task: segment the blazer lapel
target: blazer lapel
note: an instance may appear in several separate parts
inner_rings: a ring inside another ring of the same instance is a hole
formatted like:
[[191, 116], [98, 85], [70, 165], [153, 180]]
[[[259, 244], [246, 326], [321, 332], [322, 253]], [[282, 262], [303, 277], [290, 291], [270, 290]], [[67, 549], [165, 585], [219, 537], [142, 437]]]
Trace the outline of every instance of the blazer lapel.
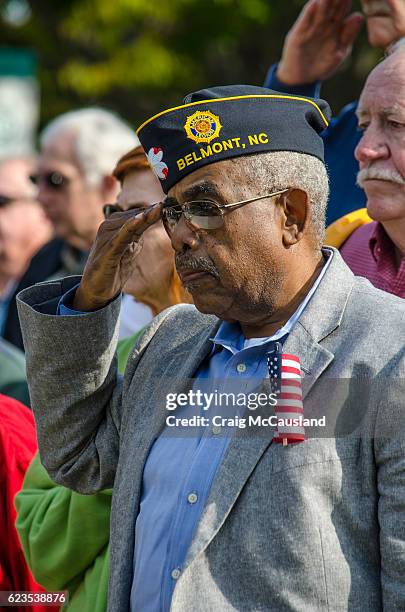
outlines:
[[166, 393], [179, 393], [188, 391], [190, 381], [193, 377], [201, 364], [209, 354], [213, 346], [210, 339], [215, 333], [221, 321], [217, 320], [214, 324], [207, 327], [200, 333], [191, 337], [171, 351], [160, 372], [155, 372], [160, 382], [150, 387], [149, 404], [155, 407], [153, 418], [143, 422], [144, 426], [136, 443], [145, 449], [145, 459], [153, 442], [159, 435], [165, 424], [165, 420], [169, 413], [166, 408]]
[[316, 381], [319, 377], [333, 360], [334, 356], [330, 351], [323, 347], [313, 338], [310, 335], [302, 325], [298, 322], [296, 326], [285, 342], [283, 349], [284, 352], [295, 355], [300, 358], [302, 374], [302, 394], [304, 399]]

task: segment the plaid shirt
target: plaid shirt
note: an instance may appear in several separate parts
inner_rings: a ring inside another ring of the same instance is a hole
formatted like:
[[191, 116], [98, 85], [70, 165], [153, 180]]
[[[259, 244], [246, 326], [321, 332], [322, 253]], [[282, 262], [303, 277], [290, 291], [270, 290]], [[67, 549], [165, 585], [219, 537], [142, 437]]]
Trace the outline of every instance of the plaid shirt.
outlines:
[[360, 227], [352, 233], [340, 250], [342, 257], [355, 275], [366, 277], [376, 287], [405, 299], [405, 257], [403, 257], [399, 266], [396, 261], [394, 245], [380, 223], [373, 222]]

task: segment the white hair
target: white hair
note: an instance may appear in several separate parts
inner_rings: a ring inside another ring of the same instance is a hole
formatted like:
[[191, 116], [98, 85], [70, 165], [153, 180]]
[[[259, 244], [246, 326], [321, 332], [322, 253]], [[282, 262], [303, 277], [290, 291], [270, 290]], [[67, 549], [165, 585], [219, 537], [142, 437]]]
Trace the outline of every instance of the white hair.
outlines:
[[310, 203], [310, 221], [317, 246], [322, 246], [324, 240], [326, 211], [329, 194], [329, 183], [327, 171], [325, 164], [317, 158], [311, 155], [289, 151], [273, 151], [244, 157], [245, 166], [249, 171], [255, 183], [260, 184], [263, 189], [271, 192], [289, 188], [301, 189], [307, 193]]
[[119, 159], [130, 150], [140, 144], [135, 132], [114, 113], [96, 107], [68, 112], [59, 116], [48, 124], [43, 131], [40, 138], [41, 147], [45, 147], [59, 135], [68, 132], [76, 134], [75, 141], [75, 153], [88, 186], [93, 187], [99, 184], [104, 176], [111, 175]]

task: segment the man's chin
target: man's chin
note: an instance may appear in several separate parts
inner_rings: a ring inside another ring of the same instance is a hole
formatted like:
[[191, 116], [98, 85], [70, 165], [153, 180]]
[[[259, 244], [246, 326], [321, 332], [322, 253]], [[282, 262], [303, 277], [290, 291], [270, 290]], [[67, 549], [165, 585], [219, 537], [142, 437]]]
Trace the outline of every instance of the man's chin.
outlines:
[[201, 313], [206, 314], [214, 315], [222, 319], [224, 314], [227, 310], [226, 305], [226, 299], [222, 296], [213, 292], [205, 291], [201, 287], [199, 291], [197, 287], [187, 287], [187, 289], [192, 296], [194, 305]]
[[367, 194], [367, 211], [369, 216], [374, 220], [379, 222], [390, 221], [403, 218], [405, 217], [405, 199], [403, 196], [402, 201], [398, 201], [398, 194], [397, 198], [384, 194], [384, 195], [376, 193], [377, 194]]
[[214, 287], [218, 285], [218, 280], [212, 274], [206, 273], [197, 273], [192, 275], [187, 276], [181, 279], [182, 283], [185, 288], [193, 297], [195, 300], [195, 295], [202, 294], [212, 291]]

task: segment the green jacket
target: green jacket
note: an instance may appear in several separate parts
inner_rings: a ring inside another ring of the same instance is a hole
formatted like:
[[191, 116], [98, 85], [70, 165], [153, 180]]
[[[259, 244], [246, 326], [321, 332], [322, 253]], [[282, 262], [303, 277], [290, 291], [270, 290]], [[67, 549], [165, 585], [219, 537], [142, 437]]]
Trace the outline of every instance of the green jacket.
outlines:
[[0, 337], [0, 393], [15, 398], [24, 404], [29, 407], [30, 403], [29, 393], [26, 378], [25, 358], [22, 351], [10, 343]]
[[[107, 605], [107, 599], [109, 568], [109, 528], [112, 491], [106, 490], [94, 495], [81, 495], [53, 482], [43, 467], [37, 454], [27, 471], [22, 490], [14, 499], [18, 515], [16, 525], [28, 564], [37, 582], [49, 591], [69, 590], [69, 602], [63, 607], [70, 612], [105, 612]], [[124, 372], [127, 360], [141, 330], [128, 339], [119, 342], [117, 351], [120, 374]]]

